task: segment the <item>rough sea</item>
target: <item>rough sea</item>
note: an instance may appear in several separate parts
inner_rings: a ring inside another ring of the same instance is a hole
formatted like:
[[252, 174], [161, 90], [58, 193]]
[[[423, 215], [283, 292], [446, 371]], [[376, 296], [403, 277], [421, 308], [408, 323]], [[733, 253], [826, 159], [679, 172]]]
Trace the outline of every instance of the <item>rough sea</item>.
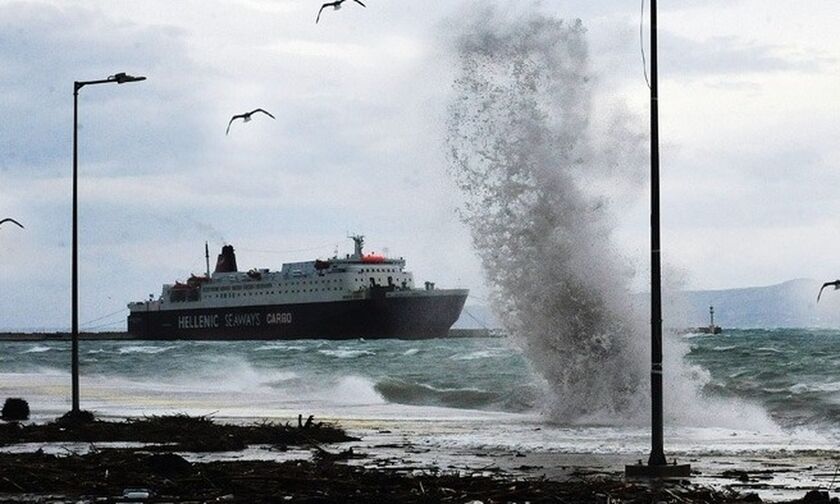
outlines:
[[[405, 438], [446, 446], [572, 453], [643, 454], [649, 442], [646, 425], [613, 419], [603, 423], [560, 422], [542, 413], [543, 383], [532, 372], [524, 356], [506, 338], [414, 340], [391, 340], [236, 342], [81, 341], [81, 406], [105, 416], [131, 416], [181, 412], [233, 419], [288, 418], [311, 414], [361, 428], [401, 428]], [[721, 335], [672, 335], [666, 349], [680, 348], [709, 405], [703, 416], [667, 415], [669, 448], [681, 454], [724, 453], [735, 454], [797, 450], [833, 450], [840, 435], [840, 331], [779, 329], [775, 330], [730, 330]], [[53, 418], [70, 409], [69, 345], [65, 342], [0, 342], [0, 397], [26, 397], [36, 420]], [[733, 410], [757, 417], [732, 421]]]

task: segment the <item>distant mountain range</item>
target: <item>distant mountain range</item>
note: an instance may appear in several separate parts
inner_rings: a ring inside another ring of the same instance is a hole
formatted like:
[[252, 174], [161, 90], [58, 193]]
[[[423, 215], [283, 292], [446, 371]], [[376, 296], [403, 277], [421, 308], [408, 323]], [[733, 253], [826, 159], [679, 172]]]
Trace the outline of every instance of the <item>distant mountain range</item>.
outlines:
[[821, 300], [817, 304], [817, 295], [823, 282], [807, 279], [798, 279], [771, 286], [734, 289], [701, 291], [686, 291], [678, 294], [676, 302], [676, 312], [689, 326], [708, 325], [709, 315], [709, 306], [715, 306], [715, 324], [725, 328], [764, 328], [787, 327], [830, 328], [840, 327], [840, 292], [834, 293], [832, 287], [828, 287], [823, 293]]
[[[819, 303], [816, 296], [823, 282], [809, 279], [798, 279], [771, 286], [716, 290], [683, 291], [664, 294], [664, 318], [666, 326], [681, 328], [701, 326], [709, 324], [709, 307], [714, 306], [716, 324], [724, 328], [768, 328], [783, 327], [840, 328], [840, 292], [834, 292], [832, 287], [826, 288]], [[498, 328], [500, 324], [487, 306], [467, 306], [454, 327], [459, 328]], [[635, 295], [640, 311], [647, 313], [648, 293]]]

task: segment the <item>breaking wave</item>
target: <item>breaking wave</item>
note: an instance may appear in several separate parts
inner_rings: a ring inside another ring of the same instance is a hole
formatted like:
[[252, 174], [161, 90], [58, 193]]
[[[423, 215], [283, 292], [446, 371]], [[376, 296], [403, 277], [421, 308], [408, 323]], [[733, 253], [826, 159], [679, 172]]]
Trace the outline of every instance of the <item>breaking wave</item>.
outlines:
[[486, 276], [495, 291], [492, 299], [496, 314], [524, 352], [531, 366], [546, 380], [546, 408], [559, 422], [594, 418], [640, 418], [646, 413], [640, 393], [646, 380], [645, 345], [633, 312], [629, 284], [633, 273], [612, 246], [610, 198], [622, 198], [621, 187], [637, 192], [645, 136], [631, 130], [626, 115], [618, 113], [606, 119], [606, 128], [597, 135], [592, 103], [593, 89], [585, 30], [580, 20], [570, 23], [532, 13], [510, 18], [489, 7], [471, 23], [466, 23], [454, 42], [459, 68], [449, 113], [447, 143], [452, 174], [465, 199], [461, 216], [469, 227]]
[[324, 355], [341, 359], [351, 359], [366, 356], [371, 356], [376, 355], [375, 352], [364, 350], [340, 349], [326, 349], [322, 350], [318, 350], [318, 352]]
[[168, 346], [135, 345], [132, 346], [125, 346], [118, 349], [119, 354], [157, 354], [166, 352], [178, 347], [174, 345]]
[[375, 390], [385, 401], [401, 404], [444, 407], [466, 409], [497, 410], [519, 412], [533, 409], [537, 390], [532, 387], [523, 387], [515, 393], [507, 393], [493, 392], [474, 387], [442, 387], [420, 382], [413, 382], [395, 378], [380, 381], [376, 383]]
[[36, 346], [23, 350], [20, 352], [21, 354], [34, 353], [40, 353], [47, 352], [55, 349], [52, 348], [52, 347], [36, 345]]
[[[650, 320], [629, 290], [635, 273], [612, 239], [618, 209], [641, 196], [648, 157], [646, 123], [629, 114], [623, 105], [597, 102], [585, 30], [580, 20], [569, 22], [541, 15], [533, 5], [522, 14], [503, 13], [489, 6], [459, 27], [453, 43], [458, 69], [448, 114], [447, 147], [451, 175], [463, 195], [461, 217], [469, 229], [489, 285], [494, 312], [543, 383], [543, 408], [557, 423], [640, 424], [649, 421]], [[774, 428], [763, 410], [753, 404], [704, 394], [711, 377], [701, 367], [685, 364], [690, 345], [671, 334], [665, 339], [665, 413], [669, 420], [682, 424]]]

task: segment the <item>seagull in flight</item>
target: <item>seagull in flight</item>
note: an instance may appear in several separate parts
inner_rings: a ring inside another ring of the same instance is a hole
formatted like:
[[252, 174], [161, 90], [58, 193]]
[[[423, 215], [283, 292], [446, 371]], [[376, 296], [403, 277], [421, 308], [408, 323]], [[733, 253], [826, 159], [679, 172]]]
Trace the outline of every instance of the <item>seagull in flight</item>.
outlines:
[[840, 280], [836, 280], [832, 282], [827, 282], [823, 284], [818, 294], [817, 301], [818, 302], [819, 302], [821, 294], [822, 294], [823, 290], [824, 289], [829, 286], [833, 286], [835, 291], [836, 290], [840, 290]]
[[15, 224], [21, 228], [24, 229], [24, 226], [17, 221], [11, 218], [5, 218], [1, 220], [0, 221], [0, 225], [1, 225], [6, 222], [11, 222]]
[[[321, 7], [316, 18], [316, 25], [320, 18], [321, 13], [324, 9], [328, 7], [332, 7], [334, 11], [341, 9], [341, 5], [345, 0], [334, 0], [336, 1], [324, 3]], [[367, 6], [359, 0], [352, 0], [357, 3], [363, 7]]]
[[226, 135], [230, 134], [229, 133], [230, 127], [234, 120], [241, 119], [245, 122], [249, 122], [253, 113], [259, 112], [263, 113], [274, 119], [276, 118], [272, 114], [265, 110], [261, 108], [257, 108], [249, 112], [235, 115], [231, 118], [227, 127], [226, 131]]

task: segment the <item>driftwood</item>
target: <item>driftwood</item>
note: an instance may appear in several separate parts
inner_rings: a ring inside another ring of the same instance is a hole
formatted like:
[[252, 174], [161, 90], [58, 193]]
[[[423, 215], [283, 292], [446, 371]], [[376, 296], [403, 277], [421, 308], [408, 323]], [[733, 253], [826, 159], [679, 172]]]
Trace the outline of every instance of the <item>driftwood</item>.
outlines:
[[[252, 461], [190, 463], [176, 455], [149, 454], [134, 450], [107, 449], [81, 456], [75, 455], [62, 457], [40, 454], [0, 454], [0, 494], [59, 494], [72, 498], [117, 498], [127, 491], [152, 494], [157, 501], [250, 502], [306, 502], [459, 503], [479, 501], [485, 504], [515, 502], [583, 504], [701, 503], [706, 504], [731, 504], [761, 501], [754, 495], [741, 496], [731, 491], [721, 491], [685, 484], [650, 486], [605, 478], [579, 479], [561, 482], [542, 479], [518, 479], [472, 475], [464, 477], [454, 473], [416, 474], [392, 470], [380, 470], [349, 466], [329, 460], [278, 462]], [[809, 499], [822, 498], [828, 494], [810, 494]], [[813, 500], [802, 500], [797, 502], [830, 502]]]
[[310, 446], [314, 444], [350, 441], [355, 440], [337, 426], [309, 421], [300, 427], [292, 427], [287, 424], [264, 422], [251, 425], [232, 425], [216, 423], [208, 416], [169, 415], [165, 416], [152, 416], [118, 422], [68, 420], [64, 417], [55, 422], [39, 425], [0, 424], [0, 445], [30, 442], [136, 442], [164, 444], [171, 450], [198, 452], [227, 451], [242, 450], [249, 445], [262, 444], [279, 446]]
[[[149, 494], [156, 501], [243, 502], [338, 502], [463, 503], [478, 501], [485, 504], [515, 502], [582, 504], [634, 504], [665, 503], [731, 504], [762, 501], [754, 494], [741, 495], [729, 490], [716, 490], [680, 482], [663, 485], [644, 485], [613, 479], [608, 475], [575, 473], [569, 481], [552, 481], [542, 478], [517, 480], [497, 471], [491, 475], [480, 471], [467, 475], [443, 471], [420, 471], [364, 468], [345, 464], [345, 460], [362, 457], [351, 449], [336, 453], [320, 445], [354, 440], [338, 427], [299, 417], [297, 426], [268, 422], [251, 425], [227, 425], [215, 423], [210, 416], [170, 415], [111, 422], [79, 417], [42, 425], [0, 424], [0, 444], [31, 442], [82, 442], [131, 441], [151, 444], [141, 449], [96, 449], [93, 445], [87, 454], [46, 455], [42, 452], [20, 454], [0, 453], [0, 501], [5, 495], [64, 495], [70, 500], [123, 500]], [[245, 461], [192, 463], [171, 451], [207, 451], [240, 449], [253, 444], [270, 445], [284, 450], [286, 446], [310, 446], [316, 453], [311, 461]], [[823, 492], [812, 492], [797, 502], [819, 504], [840, 503]], [[728, 476], [741, 480], [746, 475], [734, 472]]]

